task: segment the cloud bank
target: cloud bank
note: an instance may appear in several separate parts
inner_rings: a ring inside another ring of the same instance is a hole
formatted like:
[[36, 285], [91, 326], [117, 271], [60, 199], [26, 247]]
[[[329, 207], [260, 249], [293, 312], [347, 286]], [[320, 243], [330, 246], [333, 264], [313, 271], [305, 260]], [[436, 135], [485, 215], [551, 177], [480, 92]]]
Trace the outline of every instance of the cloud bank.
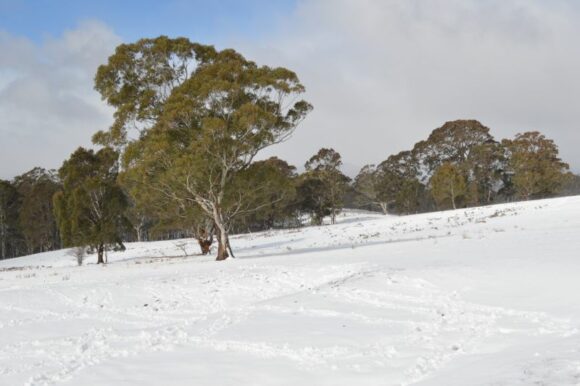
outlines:
[[295, 13], [287, 18], [281, 30], [259, 42], [247, 45], [243, 50], [264, 63], [287, 66], [297, 72], [307, 88], [307, 97], [316, 108], [289, 142], [272, 150], [300, 165], [321, 146], [331, 146], [340, 152], [351, 169], [384, 160], [388, 155], [408, 148], [448, 120], [473, 117], [491, 128], [495, 138], [510, 137], [521, 131], [539, 130], [559, 143], [562, 157], [580, 172], [580, 129], [580, 43], [580, 7], [573, 1], [509, 0], [320, 0], [300, 2]]
[[57, 168], [68, 155], [79, 145], [88, 146], [93, 133], [110, 125], [112, 113], [101, 101], [99, 96], [93, 89], [93, 77], [99, 64], [104, 63], [120, 40], [110, 28], [96, 21], [82, 22], [76, 29], [66, 31], [59, 37], [46, 37], [40, 46], [23, 37], [14, 36], [0, 30], [0, 90], [0, 178], [11, 178], [34, 167]]
[[[570, 0], [309, 0], [298, 2], [295, 11], [279, 20], [277, 29], [259, 38], [215, 37], [220, 47], [233, 47], [261, 64], [285, 66], [297, 72], [307, 89], [306, 97], [314, 106], [314, 111], [298, 129], [292, 139], [263, 153], [262, 157], [276, 154], [299, 166], [321, 147], [333, 147], [343, 155], [346, 171], [352, 175], [365, 163], [378, 163], [391, 154], [411, 147], [449, 119], [474, 118], [491, 128], [495, 138], [511, 137], [519, 131], [540, 130], [559, 144], [562, 158], [571, 164], [573, 171], [580, 172], [580, 107], [580, 5]], [[10, 178], [35, 166], [56, 167], [79, 145], [88, 146], [93, 133], [110, 125], [112, 113], [93, 89], [93, 79], [97, 66], [104, 62], [121, 40], [110, 27], [94, 20], [56, 37], [48, 37], [40, 44], [0, 31], [0, 52], [7, 53], [0, 56], [0, 178]]]

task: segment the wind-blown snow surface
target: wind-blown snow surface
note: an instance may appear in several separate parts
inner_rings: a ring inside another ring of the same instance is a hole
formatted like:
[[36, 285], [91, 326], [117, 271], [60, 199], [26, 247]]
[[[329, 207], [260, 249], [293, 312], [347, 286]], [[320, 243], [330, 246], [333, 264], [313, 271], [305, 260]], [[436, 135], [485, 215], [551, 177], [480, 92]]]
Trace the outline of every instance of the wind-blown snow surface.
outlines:
[[64, 250], [0, 262], [0, 384], [139, 385], [513, 385], [576, 385], [580, 383], [580, 196], [403, 217], [349, 213], [337, 225], [233, 236], [233, 246], [239, 258], [220, 263], [203, 256], [182, 257], [184, 247], [190, 254], [198, 251], [194, 241], [190, 240], [130, 244], [125, 253], [110, 253], [108, 266], [88, 265], [76, 268], [75, 259]]

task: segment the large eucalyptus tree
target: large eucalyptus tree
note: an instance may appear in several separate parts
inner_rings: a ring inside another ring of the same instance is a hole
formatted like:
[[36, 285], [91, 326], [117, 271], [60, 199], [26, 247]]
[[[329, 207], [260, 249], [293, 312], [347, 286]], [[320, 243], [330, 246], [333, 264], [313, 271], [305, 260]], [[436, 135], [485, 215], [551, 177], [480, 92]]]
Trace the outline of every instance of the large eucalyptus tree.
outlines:
[[[96, 78], [96, 88], [109, 103], [116, 108], [115, 121], [109, 131], [97, 133], [94, 138], [97, 143], [115, 145], [124, 151], [124, 169], [142, 181], [143, 188], [185, 207], [197, 206], [215, 225], [218, 242], [217, 260], [228, 258], [228, 232], [232, 214], [240, 207], [243, 195], [235, 191], [235, 180], [251, 163], [260, 150], [287, 139], [311, 109], [311, 105], [297, 97], [305, 91], [296, 74], [290, 70], [258, 65], [231, 49], [219, 51], [212, 47], [189, 42], [185, 38], [173, 39], [162, 37], [119, 46], [106, 65], [100, 66]], [[127, 133], [134, 128], [140, 134], [133, 138]]]

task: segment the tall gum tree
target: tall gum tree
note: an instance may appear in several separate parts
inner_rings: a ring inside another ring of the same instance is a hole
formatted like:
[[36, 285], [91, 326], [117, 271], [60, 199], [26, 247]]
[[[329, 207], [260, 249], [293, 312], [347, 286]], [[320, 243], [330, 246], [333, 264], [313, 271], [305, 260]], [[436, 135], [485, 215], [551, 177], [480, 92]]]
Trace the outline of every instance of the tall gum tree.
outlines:
[[[239, 201], [243, 195], [235, 195], [233, 182], [238, 174], [248, 168], [259, 151], [287, 139], [312, 108], [310, 104], [298, 98], [305, 90], [295, 73], [287, 69], [259, 66], [233, 50], [216, 51], [213, 47], [196, 44], [183, 39], [160, 38], [144, 39], [132, 45], [122, 45], [109, 60], [108, 64], [100, 67], [96, 79], [96, 87], [107, 101], [117, 108], [114, 124], [108, 132], [98, 133], [94, 139], [102, 143], [114, 141], [120, 146], [128, 145], [124, 165], [126, 170], [135, 168], [145, 175], [148, 186], [163, 195], [184, 205], [197, 205], [215, 224], [218, 246], [217, 261], [228, 258], [228, 232], [231, 218], [229, 214], [242, 205]], [[140, 137], [130, 142], [126, 131], [132, 126], [138, 126]]]

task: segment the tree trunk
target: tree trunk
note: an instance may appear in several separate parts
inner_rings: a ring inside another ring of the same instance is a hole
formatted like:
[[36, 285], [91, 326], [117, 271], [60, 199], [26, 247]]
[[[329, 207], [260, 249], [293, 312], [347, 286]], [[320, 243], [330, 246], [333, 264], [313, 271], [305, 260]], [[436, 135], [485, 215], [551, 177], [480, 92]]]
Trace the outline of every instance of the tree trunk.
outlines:
[[6, 258], [7, 230], [6, 221], [6, 217], [1, 207], [0, 208], [0, 221], [0, 256], [1, 260]]
[[[4, 234], [3, 228], [2, 227], [0, 234], [0, 259], [5, 259], [6, 257], [6, 238]], [[1, 227], [1, 223], [0, 225]]]
[[227, 249], [227, 240], [225, 230], [223, 230], [219, 225], [218, 228], [218, 250], [216, 260], [219, 261], [227, 259], [229, 256]]
[[388, 204], [383, 202], [381, 202], [380, 204], [379, 202], [380, 209], [381, 207], [382, 212], [384, 215], [388, 214], [388, 209], [387, 211]]
[[451, 198], [453, 209], [457, 209], [456, 207], [455, 198], [454, 189], [455, 188], [451, 187]]
[[5, 259], [6, 257], [6, 243], [4, 235], [0, 235], [0, 259]]
[[227, 249], [227, 233], [225, 225], [223, 221], [222, 214], [220, 209], [216, 204], [213, 209], [213, 213], [214, 221], [216, 227], [218, 242], [218, 250], [216, 260], [219, 261], [227, 259], [229, 256]]
[[103, 256], [104, 252], [104, 245], [102, 244], [100, 244], [97, 248], [98, 259], [97, 264], [104, 264], [104, 260]]
[[139, 221], [138, 225], [134, 226], [134, 230], [136, 231], [137, 239], [138, 242], [146, 241], [147, 239], [146, 228], [147, 222], [144, 216], [142, 216], [139, 220]]
[[226, 234], [227, 249], [229, 253], [229, 255], [233, 258], [235, 258], [235, 256], [231, 247], [230, 241], [229, 239], [229, 235]]

